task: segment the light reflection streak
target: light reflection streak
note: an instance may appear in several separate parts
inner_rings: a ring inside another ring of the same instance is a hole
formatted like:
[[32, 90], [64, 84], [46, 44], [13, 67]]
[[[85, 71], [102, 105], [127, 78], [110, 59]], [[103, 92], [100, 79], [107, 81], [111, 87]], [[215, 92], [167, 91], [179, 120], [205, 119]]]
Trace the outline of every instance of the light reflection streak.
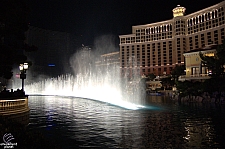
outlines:
[[186, 119], [186, 121], [184, 123], [185, 126], [184, 127], [186, 132], [187, 132], [186, 136], [182, 137], [188, 141], [187, 143], [191, 146], [193, 144], [197, 144], [202, 145], [198, 143], [200, 143], [204, 140], [208, 140], [209, 142], [213, 140], [214, 129], [211, 127], [210, 126], [211, 122], [212, 124], [212, 120], [209, 118], [205, 119], [207, 120], [201, 119], [202, 120], [190, 119]]

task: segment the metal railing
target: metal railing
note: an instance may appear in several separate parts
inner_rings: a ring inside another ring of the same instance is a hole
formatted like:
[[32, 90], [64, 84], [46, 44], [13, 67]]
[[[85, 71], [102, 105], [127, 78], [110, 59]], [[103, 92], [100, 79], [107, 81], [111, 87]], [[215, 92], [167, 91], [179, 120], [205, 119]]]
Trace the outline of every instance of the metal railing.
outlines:
[[208, 77], [208, 74], [195, 74], [193, 75], [189, 75], [192, 77]]
[[193, 75], [187, 76], [185, 75], [179, 76], [179, 80], [185, 80], [198, 79], [207, 79], [211, 77], [207, 74], [195, 74]]

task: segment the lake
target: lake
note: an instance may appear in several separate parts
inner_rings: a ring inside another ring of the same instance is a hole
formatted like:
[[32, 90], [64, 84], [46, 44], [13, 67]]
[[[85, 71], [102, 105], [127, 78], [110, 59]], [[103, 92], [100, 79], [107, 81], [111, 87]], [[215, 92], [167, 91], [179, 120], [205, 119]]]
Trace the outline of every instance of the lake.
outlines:
[[165, 96], [148, 96], [146, 100], [146, 106], [151, 108], [135, 110], [130, 110], [115, 106], [105, 103], [92, 100], [70, 97], [46, 96], [29, 96], [30, 118], [30, 123], [23, 132], [29, 135], [23, 140], [31, 142], [23, 143], [18, 142], [16, 148], [26, 148], [39, 148], [39, 147], [68, 149], [69, 148], [88, 148], [93, 149], [97, 148], [101, 149], [114, 148], [128, 149], [132, 148], [139, 149], [166, 148], [175, 148], [179, 149], [184, 148], [205, 148], [225, 148], [225, 105], [221, 104], [209, 103], [205, 104], [199, 103], [178, 103]]

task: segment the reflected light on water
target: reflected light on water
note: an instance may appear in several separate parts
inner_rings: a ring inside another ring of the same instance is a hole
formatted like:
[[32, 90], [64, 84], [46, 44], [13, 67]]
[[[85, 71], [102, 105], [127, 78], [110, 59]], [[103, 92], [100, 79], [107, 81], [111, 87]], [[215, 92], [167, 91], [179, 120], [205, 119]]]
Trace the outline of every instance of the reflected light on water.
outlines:
[[187, 134], [183, 138], [189, 142], [187, 143], [191, 145], [190, 146], [194, 144], [196, 145], [197, 143], [200, 147], [202, 140], [203, 140], [207, 142], [211, 142], [213, 139], [213, 132], [214, 132], [213, 128], [210, 127], [210, 125], [212, 122], [213, 121], [209, 118], [208, 118], [204, 120], [192, 119], [187, 119], [184, 123], [185, 127], [184, 127]]

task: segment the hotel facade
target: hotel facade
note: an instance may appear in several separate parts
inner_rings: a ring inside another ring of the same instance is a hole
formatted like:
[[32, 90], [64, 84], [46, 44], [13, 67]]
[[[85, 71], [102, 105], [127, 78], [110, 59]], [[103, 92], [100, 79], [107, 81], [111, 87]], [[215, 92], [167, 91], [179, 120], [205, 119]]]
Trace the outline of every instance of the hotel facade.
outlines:
[[133, 74], [138, 73], [147, 75], [152, 73], [156, 75], [165, 75], [170, 74], [172, 69], [177, 65], [182, 65], [185, 61], [183, 53], [191, 51], [197, 49], [202, 48], [208, 45], [215, 44], [222, 44], [225, 34], [225, 17], [224, 13], [225, 7], [225, 1], [212, 6], [185, 16], [185, 7], [178, 5], [172, 10], [173, 14], [173, 18], [170, 20], [149, 24], [143, 25], [132, 26], [132, 34], [124, 35], [119, 35], [120, 41], [120, 66], [122, 75], [127, 74], [131, 76]]
[[187, 52], [186, 52], [183, 54], [185, 58], [185, 65], [186, 75], [183, 75], [179, 77], [179, 81], [192, 80], [194, 80], [203, 81], [203, 80], [211, 78], [210, 75], [211, 73], [212, 75], [212, 70], [205, 65], [202, 61], [199, 53], [201, 52], [204, 56], [213, 57], [214, 57], [216, 53], [216, 49], [218, 45], [214, 44], [210, 44], [212, 45], [208, 45], [202, 48], [201, 48]]

